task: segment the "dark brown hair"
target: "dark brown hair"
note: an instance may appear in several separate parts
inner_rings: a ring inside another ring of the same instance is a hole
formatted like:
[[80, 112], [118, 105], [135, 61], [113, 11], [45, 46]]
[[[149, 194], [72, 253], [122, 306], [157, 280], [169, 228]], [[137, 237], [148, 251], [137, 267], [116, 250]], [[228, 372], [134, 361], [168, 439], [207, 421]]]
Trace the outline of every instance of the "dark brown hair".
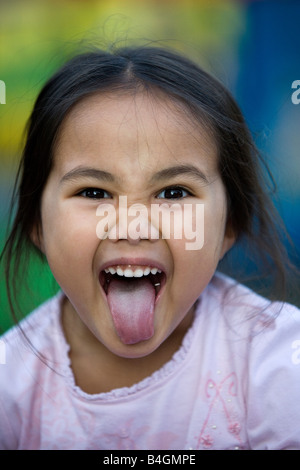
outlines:
[[16, 207], [15, 218], [1, 257], [5, 262], [6, 281], [9, 301], [13, 311], [18, 294], [18, 274], [24, 276], [21, 261], [27, 263], [27, 258], [35, 248], [29, 236], [34, 225], [40, 218], [40, 204], [42, 193], [52, 167], [56, 140], [60, 127], [70, 109], [82, 99], [94, 93], [104, 91], [133, 91], [138, 89], [146, 89], [154, 92], [159, 90], [170, 98], [181, 102], [193, 117], [209, 128], [218, 146], [219, 156], [219, 168], [227, 193], [230, 221], [236, 234], [238, 243], [246, 243], [246, 251], [258, 254], [260, 268], [264, 267], [265, 273], [272, 274], [272, 284], [275, 292], [279, 294], [278, 286], [284, 291], [286, 279], [285, 270], [287, 255], [281, 240], [281, 234], [276, 221], [276, 215], [265, 182], [266, 171], [262, 171], [260, 158], [238, 105], [225, 87], [193, 62], [173, 51], [157, 47], [130, 47], [108, 52], [98, 50], [78, 55], [66, 64], [45, 84], [38, 97], [28, 123], [27, 138], [16, 181], [13, 203]]

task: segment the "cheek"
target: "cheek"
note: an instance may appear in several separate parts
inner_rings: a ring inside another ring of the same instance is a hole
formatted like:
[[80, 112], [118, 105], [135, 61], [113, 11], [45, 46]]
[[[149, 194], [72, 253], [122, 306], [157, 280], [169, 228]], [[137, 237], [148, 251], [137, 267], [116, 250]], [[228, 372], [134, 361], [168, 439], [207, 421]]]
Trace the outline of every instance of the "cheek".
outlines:
[[226, 203], [224, 197], [219, 196], [215, 198], [215, 201], [211, 204], [205, 206], [204, 227], [204, 243], [202, 251], [209, 257], [211, 262], [213, 262], [217, 265], [222, 255], [223, 248], [225, 240], [226, 223], [227, 213]]
[[197, 250], [187, 250], [186, 247], [187, 240], [183, 239], [184, 240], [172, 240], [169, 244], [169, 248], [172, 253], [173, 265], [172, 286], [174, 299], [175, 297], [179, 303], [183, 300], [186, 301], [186, 296], [193, 298], [201, 293], [203, 282], [203, 278], [205, 278], [204, 283], [205, 283], [209, 266], [205, 261], [205, 256], [203, 249]]
[[[221, 255], [224, 241], [225, 219], [225, 211], [220, 209], [215, 212], [209, 211], [206, 206], [205, 217], [201, 221], [201, 226], [198, 222], [197, 232], [193, 239], [169, 240], [169, 249], [172, 254], [173, 263], [173, 285], [174, 287], [173, 294], [176, 298], [181, 296], [185, 297], [197, 298], [205, 288], [216, 271]], [[187, 249], [187, 246], [191, 248], [193, 249]]]
[[99, 241], [96, 235], [96, 227], [95, 216], [87, 215], [70, 210], [56, 210], [52, 207], [45, 205], [42, 215], [43, 247], [50, 267], [54, 275], [59, 280], [66, 273], [71, 274], [73, 279], [76, 275], [85, 276], [91, 271], [91, 264]]

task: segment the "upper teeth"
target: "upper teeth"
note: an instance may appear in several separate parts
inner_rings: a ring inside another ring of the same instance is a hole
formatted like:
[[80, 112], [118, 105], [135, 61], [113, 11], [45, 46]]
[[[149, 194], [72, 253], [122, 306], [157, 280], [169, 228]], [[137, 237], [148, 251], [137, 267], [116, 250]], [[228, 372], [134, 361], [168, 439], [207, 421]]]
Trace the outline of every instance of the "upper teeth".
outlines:
[[150, 274], [150, 272], [154, 275], [158, 273], [161, 273], [161, 270], [155, 267], [145, 266], [146, 267], [141, 266], [136, 268], [129, 267], [123, 268], [119, 266], [115, 266], [113, 267], [109, 267], [105, 269], [106, 274], [107, 273], [114, 274], [118, 274], [119, 276], [132, 277], [139, 277], [146, 276]]

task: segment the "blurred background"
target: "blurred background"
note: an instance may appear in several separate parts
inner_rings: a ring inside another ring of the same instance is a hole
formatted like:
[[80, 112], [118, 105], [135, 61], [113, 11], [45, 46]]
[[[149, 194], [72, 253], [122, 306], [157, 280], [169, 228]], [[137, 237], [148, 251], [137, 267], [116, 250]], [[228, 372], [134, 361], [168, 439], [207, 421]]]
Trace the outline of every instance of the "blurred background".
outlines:
[[[292, 103], [292, 83], [300, 78], [300, 37], [299, 30], [300, 0], [95, 0], [0, 0], [0, 92], [0, 250], [4, 243], [10, 196], [23, 142], [23, 130], [37, 94], [48, 77], [70, 56], [91, 44], [106, 47], [113, 42], [123, 45], [151, 40], [157, 40], [190, 56], [221, 80], [231, 91], [240, 105], [259, 148], [267, 160], [278, 186], [277, 206], [298, 252], [300, 252], [300, 105]], [[25, 314], [56, 291], [57, 287], [46, 267], [35, 260], [28, 273], [34, 281], [32, 295], [20, 289]], [[2, 332], [11, 325], [2, 267], [0, 273], [0, 325]], [[300, 305], [300, 300], [297, 296], [292, 301]]]

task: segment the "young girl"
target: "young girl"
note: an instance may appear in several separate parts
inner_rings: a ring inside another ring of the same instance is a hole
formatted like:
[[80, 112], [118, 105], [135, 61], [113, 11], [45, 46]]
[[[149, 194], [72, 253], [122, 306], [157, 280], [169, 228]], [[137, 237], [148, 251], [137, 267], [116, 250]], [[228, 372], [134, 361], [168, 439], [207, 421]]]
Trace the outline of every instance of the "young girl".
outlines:
[[[0, 365], [0, 449], [7, 449], [300, 449], [300, 314], [296, 307], [266, 299], [216, 270], [233, 245], [244, 239], [254, 242], [283, 286], [282, 256], [271, 210], [259, 172], [257, 154], [239, 108], [223, 86], [193, 63], [174, 52], [159, 48], [139, 47], [124, 49], [110, 53], [96, 51], [75, 57], [53, 76], [41, 91], [32, 113], [21, 166], [16, 217], [4, 253], [11, 304], [18, 288], [17, 273], [21, 268], [20, 261], [26, 250], [38, 250], [47, 261], [62, 290], [2, 337], [6, 355], [5, 364]], [[202, 242], [191, 246], [192, 234], [202, 233]], [[179, 214], [181, 232], [170, 222]]]

